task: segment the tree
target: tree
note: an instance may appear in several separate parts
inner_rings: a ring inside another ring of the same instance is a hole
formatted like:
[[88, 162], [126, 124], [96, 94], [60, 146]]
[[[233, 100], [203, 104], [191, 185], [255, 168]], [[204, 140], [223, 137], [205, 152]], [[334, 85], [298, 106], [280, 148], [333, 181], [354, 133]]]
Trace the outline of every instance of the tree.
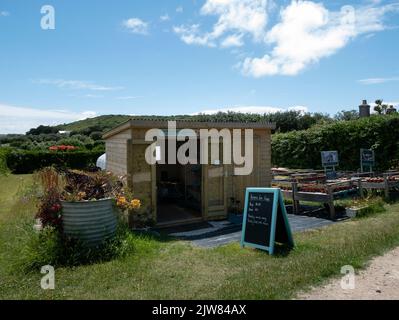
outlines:
[[93, 131], [95, 132], [91, 132], [89, 136], [92, 140], [96, 141], [97, 140], [101, 140], [102, 138], [102, 133], [99, 131]]
[[374, 111], [376, 111], [379, 115], [383, 114], [387, 114], [386, 113], [388, 109], [388, 105], [387, 104], [383, 104], [383, 100], [381, 99], [379, 99], [375, 101], [376, 106], [374, 107]]
[[58, 131], [58, 129], [54, 127], [41, 125], [36, 128], [33, 128], [29, 130], [26, 134], [29, 135], [35, 135], [44, 134], [57, 133]]
[[397, 112], [396, 108], [392, 105], [390, 105], [386, 112], [386, 114], [392, 114]]
[[345, 110], [341, 110], [343, 111], [339, 112], [334, 116], [335, 120], [342, 121], [346, 121], [355, 120], [359, 118], [359, 112], [355, 110], [351, 110], [347, 111]]

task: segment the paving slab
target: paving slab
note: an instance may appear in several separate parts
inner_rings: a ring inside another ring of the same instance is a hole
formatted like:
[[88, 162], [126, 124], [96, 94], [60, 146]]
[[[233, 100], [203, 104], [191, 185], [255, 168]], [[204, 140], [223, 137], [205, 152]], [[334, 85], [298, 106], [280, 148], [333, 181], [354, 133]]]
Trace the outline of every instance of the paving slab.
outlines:
[[[203, 237], [196, 239], [189, 240], [193, 245], [207, 248], [211, 248], [219, 246], [228, 244], [234, 242], [239, 242], [241, 239], [241, 230], [237, 231], [224, 232], [221, 229], [221, 233], [215, 236]], [[298, 232], [319, 228], [333, 224], [338, 222], [336, 222], [329, 220], [306, 216], [294, 215], [289, 214], [288, 217], [290, 223], [291, 229], [293, 233]], [[200, 234], [197, 230], [196, 234], [197, 236]]]

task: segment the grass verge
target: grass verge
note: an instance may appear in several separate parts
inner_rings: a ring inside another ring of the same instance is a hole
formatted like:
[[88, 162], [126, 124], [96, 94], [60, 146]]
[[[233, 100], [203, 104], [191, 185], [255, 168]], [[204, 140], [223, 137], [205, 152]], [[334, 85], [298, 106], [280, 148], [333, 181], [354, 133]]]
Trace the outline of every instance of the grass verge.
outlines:
[[241, 249], [238, 243], [231, 244], [213, 249], [202, 249], [180, 241], [168, 241], [149, 237], [132, 235], [132, 250], [129, 254], [111, 261], [75, 267], [56, 267], [55, 290], [41, 290], [40, 285], [41, 274], [39, 268], [28, 273], [19, 267], [24, 258], [24, 247], [28, 245], [29, 235], [34, 208], [31, 202], [17, 201], [14, 193], [9, 190], [18, 190], [18, 185], [31, 177], [8, 176], [0, 179], [1, 186], [6, 178], [11, 187], [1, 190], [0, 200], [7, 205], [7, 210], [0, 211], [0, 256], [0, 299], [252, 299], [287, 299], [295, 297], [296, 293], [339, 273], [341, 266], [350, 264], [357, 269], [364, 267], [369, 259], [399, 245], [399, 205], [387, 205], [385, 212], [364, 218], [340, 223], [318, 230], [293, 234], [297, 246], [290, 252], [282, 252], [272, 257], [261, 251], [249, 249]]

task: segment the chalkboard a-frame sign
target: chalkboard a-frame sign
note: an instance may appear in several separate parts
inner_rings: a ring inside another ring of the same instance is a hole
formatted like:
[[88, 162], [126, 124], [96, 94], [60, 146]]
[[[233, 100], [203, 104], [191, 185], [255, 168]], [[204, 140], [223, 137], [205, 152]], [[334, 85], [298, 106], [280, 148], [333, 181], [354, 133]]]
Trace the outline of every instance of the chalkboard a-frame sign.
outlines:
[[288, 244], [293, 247], [294, 243], [282, 195], [281, 190], [276, 188], [247, 188], [246, 191], [244, 212], [242, 229], [241, 244], [242, 247], [247, 246], [268, 251], [272, 256], [274, 252], [275, 242], [284, 243]]

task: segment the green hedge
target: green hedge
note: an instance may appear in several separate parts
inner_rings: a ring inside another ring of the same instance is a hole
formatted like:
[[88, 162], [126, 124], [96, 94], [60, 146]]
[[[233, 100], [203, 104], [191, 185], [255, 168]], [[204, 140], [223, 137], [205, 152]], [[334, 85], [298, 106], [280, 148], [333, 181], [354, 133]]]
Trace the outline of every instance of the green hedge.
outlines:
[[397, 166], [399, 157], [399, 115], [380, 116], [374, 115], [369, 118], [365, 118], [357, 120], [336, 122], [331, 124], [315, 126], [305, 131], [295, 131], [287, 133], [278, 134], [274, 134], [272, 138], [272, 161], [274, 165], [279, 166], [293, 168], [321, 168], [321, 151], [338, 150], [339, 154], [339, 169], [346, 170], [357, 170], [360, 166], [360, 148], [370, 148], [375, 150], [377, 169], [384, 170]]
[[33, 151], [13, 150], [7, 154], [7, 166], [12, 172], [16, 174], [31, 173], [41, 168], [55, 165], [56, 166], [65, 167], [75, 169], [85, 169], [95, 165], [97, 158], [104, 152], [98, 151], [86, 151], [64, 152], [41, 152]]

